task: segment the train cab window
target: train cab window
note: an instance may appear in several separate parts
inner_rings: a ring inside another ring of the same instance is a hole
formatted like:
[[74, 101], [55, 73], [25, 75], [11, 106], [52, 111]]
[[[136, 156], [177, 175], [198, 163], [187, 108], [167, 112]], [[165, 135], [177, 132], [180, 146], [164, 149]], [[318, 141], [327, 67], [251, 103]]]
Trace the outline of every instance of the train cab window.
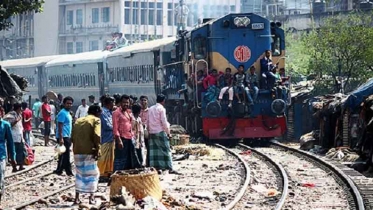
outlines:
[[204, 37], [197, 37], [193, 40], [194, 58], [197, 59], [205, 59], [206, 57], [206, 51], [207, 53], [206, 46], [206, 38]]
[[279, 36], [275, 35], [276, 36], [272, 37], [271, 42], [272, 55], [274, 56], [278, 56], [281, 55], [281, 38]]

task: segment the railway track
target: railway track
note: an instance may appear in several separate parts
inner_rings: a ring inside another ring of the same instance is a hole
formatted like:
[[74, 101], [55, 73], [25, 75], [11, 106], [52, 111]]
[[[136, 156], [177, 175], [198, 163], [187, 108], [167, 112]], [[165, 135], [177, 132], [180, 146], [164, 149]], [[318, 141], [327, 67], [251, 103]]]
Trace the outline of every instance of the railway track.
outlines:
[[289, 178], [289, 188], [288, 197], [284, 205], [284, 209], [353, 209], [364, 210], [364, 204], [361, 196], [355, 185], [348, 176], [345, 175], [341, 170], [330, 164], [310, 154], [275, 142], [271, 142], [270, 147], [264, 148], [257, 148], [255, 149], [265, 154], [283, 166], [287, 173]]

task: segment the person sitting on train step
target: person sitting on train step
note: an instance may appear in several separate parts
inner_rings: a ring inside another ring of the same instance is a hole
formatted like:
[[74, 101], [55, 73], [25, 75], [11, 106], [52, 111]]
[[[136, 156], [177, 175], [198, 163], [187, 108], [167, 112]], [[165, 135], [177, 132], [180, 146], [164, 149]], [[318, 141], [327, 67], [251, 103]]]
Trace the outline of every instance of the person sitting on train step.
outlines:
[[[231, 72], [231, 68], [226, 68], [225, 73], [226, 74], [221, 75], [218, 80], [219, 86], [223, 87], [220, 92], [219, 97], [219, 101], [222, 100], [224, 94], [228, 91], [229, 97], [229, 103], [228, 107], [232, 107], [232, 104], [234, 92], [233, 90], [232, 83], [233, 78]], [[219, 84], [222, 83], [224, 84]]]
[[288, 76], [286, 76], [285, 72], [285, 68], [280, 68], [279, 74], [281, 79], [281, 85], [285, 85], [287, 88], [289, 85], [289, 81], [290, 77]]
[[[258, 78], [255, 72], [256, 68], [253, 66], [250, 67], [250, 71], [246, 76], [246, 82], [248, 86], [245, 89], [250, 105], [253, 105], [257, 98], [259, 92], [258, 83]], [[251, 95], [250, 91], [254, 92], [253, 93], [253, 95]]]
[[239, 91], [241, 91], [243, 94], [244, 103], [246, 99], [245, 92], [245, 84], [246, 76], [244, 72], [244, 65], [240, 64], [238, 68], [238, 72], [234, 74], [233, 79], [234, 87], [234, 91], [238, 101], [238, 103], [242, 103], [242, 102], [239, 95]]
[[218, 73], [216, 69], [213, 69], [209, 75], [205, 78], [204, 77], [203, 84], [204, 88], [207, 89], [211, 86], [216, 86], [217, 84]]
[[275, 66], [276, 65], [273, 65], [271, 57], [271, 52], [270, 50], [266, 50], [265, 52], [265, 56], [260, 60], [261, 70], [261, 88], [263, 89], [267, 89], [268, 81], [267, 82], [268, 74]]
[[274, 66], [272, 70], [271, 71], [267, 73], [268, 79], [268, 84], [267, 88], [270, 90], [274, 88], [276, 84], [276, 82], [281, 82], [281, 78], [279, 74], [277, 72], [277, 68], [278, 70], [277, 66]]

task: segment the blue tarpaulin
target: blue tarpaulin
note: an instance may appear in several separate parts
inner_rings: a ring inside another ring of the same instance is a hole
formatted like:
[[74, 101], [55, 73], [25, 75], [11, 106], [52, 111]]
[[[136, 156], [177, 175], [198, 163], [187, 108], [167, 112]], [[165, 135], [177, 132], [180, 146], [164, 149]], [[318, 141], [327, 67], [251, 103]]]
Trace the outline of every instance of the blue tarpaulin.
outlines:
[[345, 109], [347, 107], [349, 107], [351, 109], [356, 109], [363, 101], [365, 96], [366, 97], [367, 97], [373, 94], [373, 78], [370, 79], [370, 80], [361, 86], [350, 94], [346, 100], [344, 104]]

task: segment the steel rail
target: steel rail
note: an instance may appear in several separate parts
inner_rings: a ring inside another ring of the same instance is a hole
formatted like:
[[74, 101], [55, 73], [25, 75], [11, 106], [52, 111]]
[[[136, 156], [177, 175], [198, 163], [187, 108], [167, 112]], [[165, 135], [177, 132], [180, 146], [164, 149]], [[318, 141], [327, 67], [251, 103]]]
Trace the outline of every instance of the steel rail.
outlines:
[[284, 206], [288, 193], [289, 182], [287, 174], [283, 167], [279, 164], [277, 163], [268, 156], [261, 152], [246, 145], [240, 143], [239, 146], [252, 151], [253, 152], [262, 157], [269, 162], [279, 171], [282, 178], [283, 184], [282, 182], [283, 187], [281, 197], [275, 208], [275, 210], [280, 210]]
[[37, 202], [42, 199], [44, 199], [59, 193], [63, 191], [67, 190], [75, 186], [75, 183], [74, 183], [59, 189], [52, 192], [38, 197], [29, 201], [27, 201], [16, 206], [13, 206], [9, 208], [4, 208], [7, 209], [21, 209]]
[[245, 193], [247, 189], [250, 182], [250, 169], [248, 165], [245, 160], [243, 160], [241, 156], [229, 149], [223, 146], [218, 144], [213, 144], [216, 146], [225, 150], [234, 156], [237, 157], [240, 162], [244, 165], [245, 173], [246, 178], [244, 183], [240, 190], [236, 195], [234, 200], [231, 202], [224, 208], [222, 209], [226, 209], [228, 210], [233, 209], [236, 204], [241, 200]]
[[53, 174], [53, 172], [49, 172], [36, 176], [26, 179], [25, 179], [21, 181], [17, 182], [7, 185], [4, 187], [5, 189], [15, 186], [25, 183], [32, 180], [40, 178], [46, 176]]
[[329, 163], [307, 152], [294, 148], [289, 147], [280, 143], [276, 141], [271, 141], [270, 144], [281, 148], [287, 150], [300, 154], [307, 157], [308, 158], [325, 166], [330, 170], [336, 174], [350, 189], [352, 195], [356, 205], [358, 205], [355, 207], [359, 210], [365, 210], [365, 206], [363, 200], [363, 199], [356, 185], [355, 184], [343, 171]]
[[11, 177], [25, 173], [31, 170], [46, 164], [51, 162], [55, 159], [54, 158], [50, 158], [52, 159], [49, 159], [45, 161], [41, 162], [30, 167], [21, 171], [16, 172], [8, 175], [4, 177], [6, 178], [5, 179], [11, 178]]

